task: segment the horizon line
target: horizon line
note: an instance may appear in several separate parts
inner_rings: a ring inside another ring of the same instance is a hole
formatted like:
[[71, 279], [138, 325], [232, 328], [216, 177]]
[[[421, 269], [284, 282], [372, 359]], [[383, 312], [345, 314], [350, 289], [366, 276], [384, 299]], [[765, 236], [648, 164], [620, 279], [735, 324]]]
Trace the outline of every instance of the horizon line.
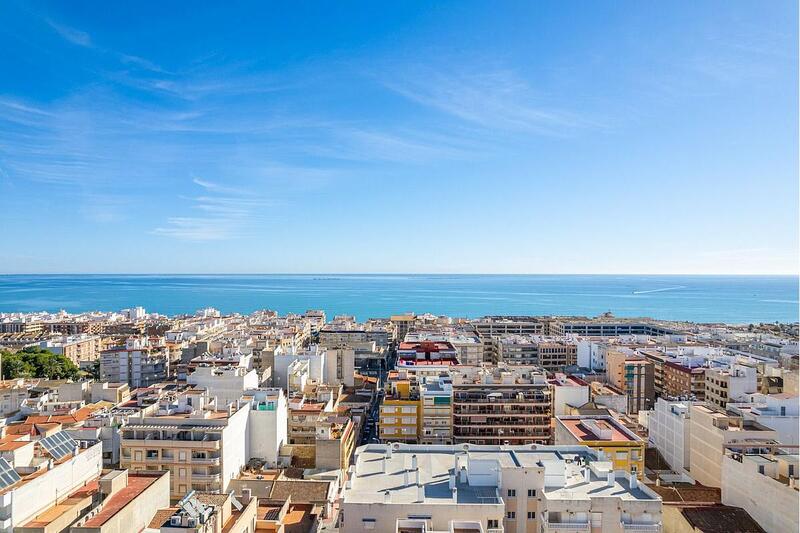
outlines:
[[396, 272], [221, 272], [217, 273], [205, 272], [42, 272], [20, 272], [0, 273], [0, 276], [335, 276], [471, 276], [699, 276], [752, 277], [796, 277], [800, 280], [800, 273], [670, 273], [626, 272], [599, 273], [581, 272], [533, 272], [527, 273], [507, 272], [403, 272]]

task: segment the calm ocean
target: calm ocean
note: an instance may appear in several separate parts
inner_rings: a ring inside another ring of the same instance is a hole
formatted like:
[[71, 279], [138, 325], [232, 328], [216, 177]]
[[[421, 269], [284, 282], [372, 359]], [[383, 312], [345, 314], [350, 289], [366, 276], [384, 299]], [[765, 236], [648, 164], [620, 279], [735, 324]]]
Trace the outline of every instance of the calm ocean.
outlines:
[[362, 320], [409, 311], [469, 317], [491, 314], [530, 314], [595, 315], [608, 311], [622, 317], [645, 316], [706, 322], [748, 323], [798, 320], [798, 276], [673, 276], [581, 275], [321, 275], [0, 275], [0, 311], [58, 311], [116, 310], [142, 304], [147, 310], [168, 314], [189, 313], [206, 306], [213, 306], [224, 312], [248, 313], [258, 309], [273, 309], [281, 313], [301, 312], [307, 309], [324, 309], [329, 317], [335, 314], [351, 314]]

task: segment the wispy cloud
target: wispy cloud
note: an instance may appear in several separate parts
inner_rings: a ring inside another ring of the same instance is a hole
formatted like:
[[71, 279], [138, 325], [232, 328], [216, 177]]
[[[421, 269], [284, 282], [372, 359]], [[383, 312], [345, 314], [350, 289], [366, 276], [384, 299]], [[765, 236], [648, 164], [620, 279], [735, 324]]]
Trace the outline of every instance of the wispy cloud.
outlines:
[[383, 84], [392, 91], [412, 101], [473, 125], [496, 132], [523, 132], [559, 136], [579, 128], [600, 126], [597, 122], [548, 102], [543, 95], [539, 94], [511, 70], [503, 69], [492, 69], [464, 72], [451, 72], [430, 68], [397, 76], [385, 77]]
[[180, 197], [181, 201], [190, 205], [193, 210], [199, 211], [200, 215], [170, 217], [166, 219], [166, 224], [153, 230], [154, 234], [190, 241], [210, 241], [242, 238], [251, 235], [254, 223], [263, 220], [263, 211], [272, 205], [266, 198], [250, 191], [226, 186], [203, 179], [193, 178], [192, 182], [203, 190], [201, 195], [190, 197]]
[[56, 22], [48, 18], [46, 21], [48, 25], [60, 35], [64, 39], [73, 44], [84, 47], [92, 47], [93, 45], [91, 38], [88, 33], [79, 30]]

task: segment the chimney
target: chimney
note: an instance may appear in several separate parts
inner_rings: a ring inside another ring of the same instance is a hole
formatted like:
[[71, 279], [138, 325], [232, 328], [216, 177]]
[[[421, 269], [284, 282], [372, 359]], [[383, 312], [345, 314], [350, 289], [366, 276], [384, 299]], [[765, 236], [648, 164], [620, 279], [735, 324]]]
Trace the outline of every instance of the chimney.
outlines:
[[417, 502], [424, 502], [425, 498], [425, 489], [424, 485], [418, 485], [417, 490]]
[[607, 486], [612, 487], [615, 483], [615, 473], [613, 470], [609, 470], [608, 474], [607, 475]]
[[587, 465], [583, 470], [583, 476], [585, 484], [590, 482], [590, 469]]
[[419, 469], [415, 469], [417, 470], [414, 470], [414, 476], [415, 474], [414, 482], [416, 485], [420, 485], [420, 473]]
[[458, 499], [458, 489], [454, 487], [451, 490], [452, 497], [452, 501], [455, 503], [457, 503]]
[[634, 490], [638, 488], [638, 478], [636, 473], [635, 472], [631, 472], [629, 476], [629, 480], [630, 490]]
[[252, 497], [252, 490], [248, 488], [246, 488], [242, 490], [241, 502], [246, 505], [249, 504], [250, 501]]
[[387, 490], [387, 491], [384, 492], [384, 503], [386, 504], [391, 503], [391, 492]]
[[449, 477], [449, 488], [452, 490], [456, 488], [456, 478], [455, 474], [451, 474]]
[[465, 484], [467, 483], [467, 472], [466, 468], [462, 466], [459, 473], [460, 475], [460, 483]]
[[413, 454], [411, 457], [411, 469], [414, 470], [418, 468], [418, 459], [416, 454]]
[[381, 468], [380, 472], [383, 473], [387, 473], [387, 461], [386, 457], [383, 457], [381, 460]]
[[390, 444], [386, 446], [385, 453], [385, 457], [387, 458], [391, 458], [392, 456], [392, 445]]
[[408, 486], [410, 483], [410, 472], [409, 470], [405, 470], [404, 473], [404, 486]]
[[789, 488], [794, 489], [796, 486], [796, 480], [794, 476], [789, 476]]

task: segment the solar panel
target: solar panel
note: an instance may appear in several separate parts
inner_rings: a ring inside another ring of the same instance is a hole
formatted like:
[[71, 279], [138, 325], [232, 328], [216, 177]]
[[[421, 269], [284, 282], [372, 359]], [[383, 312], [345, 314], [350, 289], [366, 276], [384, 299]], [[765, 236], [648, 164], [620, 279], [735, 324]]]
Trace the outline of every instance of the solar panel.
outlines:
[[59, 460], [71, 454], [77, 446], [77, 442], [65, 432], [62, 431], [41, 439], [40, 443], [45, 449], [54, 459]]
[[20, 476], [7, 461], [6, 459], [0, 457], [0, 488], [4, 488], [8, 487], [21, 480]]

